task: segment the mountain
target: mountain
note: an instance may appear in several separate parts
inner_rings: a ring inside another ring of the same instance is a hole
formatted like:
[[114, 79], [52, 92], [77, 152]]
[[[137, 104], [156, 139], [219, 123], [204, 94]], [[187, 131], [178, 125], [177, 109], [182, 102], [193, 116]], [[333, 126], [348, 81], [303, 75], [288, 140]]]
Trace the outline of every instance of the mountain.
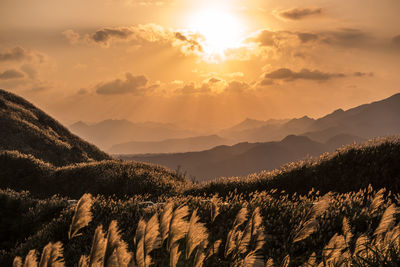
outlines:
[[368, 139], [380, 136], [386, 136], [395, 135], [400, 133], [400, 93], [385, 99], [368, 104], [365, 104], [345, 111], [340, 109], [317, 120], [312, 124], [304, 134], [305, 135], [317, 141], [324, 142], [336, 135], [343, 133], [358, 136], [365, 139]]
[[114, 145], [108, 150], [109, 153], [116, 154], [135, 154], [158, 153], [176, 153], [181, 152], [200, 151], [212, 148], [213, 147], [228, 144], [232, 143], [228, 140], [215, 135], [210, 136], [203, 136], [187, 138], [177, 139], [169, 139], [161, 141], [149, 142], [131, 142]]
[[0, 150], [16, 150], [22, 153], [30, 154], [39, 159], [57, 166], [83, 162], [97, 161], [111, 159], [107, 154], [101, 151], [96, 147], [84, 141], [72, 133], [58, 122], [30, 103], [22, 98], [9, 92], [0, 89]]
[[227, 130], [220, 132], [220, 135], [223, 137], [230, 138], [239, 142], [243, 141], [254, 142], [258, 142], [275, 141], [280, 140], [286, 136], [293, 134], [298, 135], [308, 130], [315, 120], [306, 116], [287, 120], [271, 120], [267, 121], [263, 124], [259, 123], [257, 127], [241, 127], [237, 125]]
[[[227, 130], [221, 131], [220, 136], [239, 141], [258, 142], [277, 141], [290, 134], [307, 136], [313, 140], [324, 143], [333, 137], [343, 134], [355, 136], [364, 139], [368, 139], [380, 136], [388, 136], [400, 133], [400, 93], [385, 99], [371, 103], [362, 105], [348, 110], [339, 109], [323, 117], [317, 119], [313, 119], [306, 116], [279, 123], [263, 125], [261, 122], [255, 123], [245, 121], [242, 123]], [[241, 125], [247, 125], [250, 127], [241, 127]]]
[[195, 152], [168, 154], [136, 155], [119, 155], [119, 159], [140, 161], [163, 165], [171, 169], [175, 169], [185, 173], [190, 177], [194, 177], [199, 180], [210, 180], [214, 178], [222, 176], [226, 177], [233, 176], [243, 176], [264, 170], [272, 170], [279, 167], [284, 164], [302, 159], [308, 156], [318, 156], [325, 152], [332, 151], [338, 147], [345, 144], [350, 144], [358, 140], [362, 140], [351, 136], [340, 136], [333, 138], [330, 142], [325, 144], [316, 142], [305, 136], [300, 136], [290, 135], [278, 142], [252, 143], [241, 143], [231, 146], [219, 146], [212, 149], [199, 152]]
[[112, 145], [135, 141], [160, 141], [173, 138], [186, 138], [198, 135], [195, 132], [183, 129], [171, 124], [150, 122], [134, 123], [127, 120], [113, 120], [106, 120], [93, 124], [88, 124], [81, 121], [75, 123], [70, 126], [69, 127], [71, 131], [85, 139], [95, 144], [104, 150], [110, 149]]

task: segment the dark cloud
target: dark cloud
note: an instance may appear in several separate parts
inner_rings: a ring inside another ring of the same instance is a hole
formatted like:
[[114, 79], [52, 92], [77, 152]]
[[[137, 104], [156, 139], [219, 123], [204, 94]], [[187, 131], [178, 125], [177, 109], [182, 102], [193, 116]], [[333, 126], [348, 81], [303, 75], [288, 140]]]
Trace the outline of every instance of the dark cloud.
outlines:
[[245, 91], [251, 87], [247, 84], [247, 83], [239, 81], [231, 81], [226, 87], [224, 91], [226, 92], [237, 93], [241, 93]]
[[211, 93], [211, 88], [209, 84], [205, 83], [204, 82], [201, 86], [197, 86], [193, 83], [186, 85], [183, 87], [176, 90], [176, 92], [182, 94], [186, 95], [193, 94], [204, 94]]
[[372, 72], [366, 72], [368, 73], [362, 72], [354, 72], [354, 76], [357, 77], [373, 77], [374, 75], [374, 73]]
[[95, 42], [97, 43], [101, 43], [107, 45], [108, 45], [109, 40], [114, 38], [117, 39], [127, 40], [133, 33], [132, 29], [124, 27], [121, 27], [117, 28], [101, 28], [91, 35], [91, 39]]
[[31, 53], [30, 53], [26, 50], [23, 48], [18, 46], [10, 50], [0, 53], [0, 61], [20, 61], [28, 59], [28, 60], [32, 58]]
[[360, 45], [366, 42], [370, 37], [368, 34], [358, 29], [346, 28], [342, 28], [337, 31], [331, 32], [323, 32], [319, 34], [323, 37], [321, 38], [324, 42], [330, 44], [334, 44], [338, 45], [349, 46]]
[[108, 82], [100, 84], [96, 86], [96, 91], [98, 94], [109, 95], [120, 94], [124, 94], [131, 93], [137, 95], [145, 95], [149, 88], [146, 87], [148, 80], [145, 76], [142, 75], [138, 76], [134, 76], [130, 73], [126, 73], [124, 80], [118, 79]]
[[279, 12], [279, 16], [286, 19], [295, 20], [299, 20], [312, 16], [316, 15], [320, 15], [322, 13], [322, 9], [321, 8], [317, 8], [310, 7], [306, 8], [295, 8]]
[[22, 65], [20, 69], [22, 69], [20, 70], [27, 74], [30, 79], [35, 79], [37, 76], [37, 71], [33, 65], [29, 64], [26, 64]]
[[297, 35], [301, 42], [304, 43], [311, 41], [314, 41], [318, 39], [318, 35], [317, 34], [309, 33], [297, 33]]
[[179, 32], [175, 32], [175, 38], [183, 42], [188, 44], [189, 45], [189, 49], [195, 51], [203, 52], [203, 49], [200, 43], [196, 40], [196, 36], [192, 36], [188, 37], [183, 34]]
[[332, 73], [322, 72], [318, 70], [314, 70], [304, 69], [298, 72], [293, 71], [287, 68], [281, 68], [276, 70], [269, 73], [265, 74], [265, 79], [293, 81], [299, 79], [308, 80], [321, 81], [325, 81], [334, 78], [341, 78], [347, 76], [341, 73]]
[[251, 39], [251, 41], [254, 41], [260, 44], [260, 46], [273, 46], [275, 43], [276, 33], [268, 30], [264, 30], [260, 32], [260, 34], [255, 38]]
[[263, 79], [260, 83], [261, 86], [269, 86], [274, 84], [274, 81], [271, 79]]
[[207, 81], [210, 83], [214, 83], [212, 84], [220, 82], [221, 80], [217, 78], [213, 77], [214, 78], [211, 78]]
[[392, 43], [398, 47], [400, 48], [400, 35], [398, 35], [392, 38]]
[[22, 78], [24, 77], [24, 74], [21, 72], [17, 70], [13, 69], [8, 69], [10, 70], [5, 70], [4, 72], [0, 72], [0, 79], [3, 80], [13, 79]]

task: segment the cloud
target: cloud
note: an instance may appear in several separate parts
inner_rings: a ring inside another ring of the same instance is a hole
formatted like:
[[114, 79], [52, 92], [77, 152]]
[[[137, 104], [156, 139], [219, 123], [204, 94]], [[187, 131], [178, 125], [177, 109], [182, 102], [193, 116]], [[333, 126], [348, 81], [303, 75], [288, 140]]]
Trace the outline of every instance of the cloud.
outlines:
[[37, 71], [34, 67], [33, 65], [29, 64], [25, 64], [20, 67], [21, 71], [22, 71], [26, 74], [27, 74], [30, 79], [35, 79], [37, 76]]
[[208, 83], [204, 83], [199, 86], [197, 86], [193, 83], [186, 85], [183, 87], [176, 90], [175, 93], [187, 95], [192, 94], [208, 94], [212, 92], [211, 89], [210, 85]]
[[398, 47], [400, 48], [400, 35], [396, 35], [398, 36], [394, 36], [392, 39], [392, 43]]
[[251, 87], [247, 84], [247, 83], [239, 81], [235, 81], [236, 80], [229, 82], [229, 83], [225, 88], [224, 92], [235, 93], [240, 93], [244, 92]]
[[4, 72], [0, 72], [0, 79], [3, 80], [13, 79], [22, 78], [24, 77], [24, 74], [21, 72], [17, 70], [13, 69], [8, 69], [10, 70], [5, 70]]
[[96, 92], [99, 94], [106, 95], [127, 94], [129, 93], [137, 95], [143, 95], [147, 93], [148, 89], [152, 89], [145, 86], [148, 84], [148, 80], [144, 75], [134, 76], [130, 73], [126, 73], [124, 80], [120, 79], [116, 79], [112, 81], [98, 84], [96, 87]]
[[134, 33], [132, 29], [125, 27], [121, 27], [117, 28], [103, 28], [98, 30], [90, 36], [90, 37], [94, 42], [103, 44], [108, 45], [110, 40], [112, 39], [127, 40], [129, 36], [130, 36]]
[[71, 29], [65, 30], [67, 31], [62, 32], [62, 35], [66, 37], [70, 44], [78, 44], [80, 41], [81, 36], [79, 35], [81, 34], [77, 33]]
[[341, 28], [341, 29], [331, 32], [324, 32], [320, 33], [321, 38], [320, 39], [324, 42], [328, 44], [334, 44], [344, 46], [350, 46], [359, 45], [365, 43], [370, 37], [368, 34], [358, 29], [346, 28]]
[[322, 14], [322, 8], [308, 7], [306, 8], [296, 8], [285, 10], [282, 11], [278, 13], [279, 17], [286, 19], [293, 20], [300, 20], [311, 16], [320, 15]]
[[4, 52], [0, 52], [0, 61], [17, 61], [32, 60], [35, 56], [41, 62], [45, 61], [44, 60], [44, 55], [33, 51], [27, 50], [19, 46], [18, 46]]
[[354, 75], [356, 77], [373, 77], [374, 75], [374, 73], [372, 72], [364, 73], [366, 72], [354, 72], [353, 76]]
[[345, 77], [347, 76], [341, 73], [332, 73], [322, 72], [318, 70], [314, 70], [304, 69], [298, 72], [293, 71], [287, 68], [281, 68], [266, 74], [263, 76], [267, 79], [274, 80], [279, 80], [292, 81], [301, 79], [305, 80], [324, 81], [334, 78], [340, 78]]
[[199, 36], [193, 35], [189, 37], [188, 37], [183, 34], [179, 32], [175, 32], [175, 38], [183, 42], [188, 44], [188, 48], [193, 51], [196, 51], [203, 52], [203, 49], [201, 45], [197, 39], [199, 38]]
[[309, 33], [297, 33], [298, 38], [299, 38], [302, 43], [306, 43], [310, 41], [314, 41], [318, 39], [318, 35], [317, 34]]

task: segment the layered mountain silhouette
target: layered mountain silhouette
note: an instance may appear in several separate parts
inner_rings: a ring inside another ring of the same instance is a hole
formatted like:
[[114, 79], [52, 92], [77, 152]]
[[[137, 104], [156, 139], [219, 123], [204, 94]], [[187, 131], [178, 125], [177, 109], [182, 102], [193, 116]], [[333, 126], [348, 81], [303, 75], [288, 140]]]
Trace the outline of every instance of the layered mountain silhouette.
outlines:
[[25, 154], [33, 155], [36, 158], [57, 166], [83, 162], [97, 161], [111, 159], [111, 157], [94, 146], [84, 141], [72, 133], [58, 122], [30, 103], [22, 98], [9, 92], [0, 89], [0, 150], [15, 150]]
[[359, 106], [345, 111], [341, 109], [339, 109], [319, 119], [313, 119], [306, 116], [298, 119], [293, 119], [283, 123], [269, 124], [252, 123], [253, 127], [242, 128], [238, 125], [220, 132], [221, 136], [240, 141], [258, 142], [273, 141], [280, 140], [286, 136], [291, 134], [308, 136], [313, 140], [320, 142], [326, 142], [330, 139], [338, 135], [345, 134], [357, 136], [366, 139], [382, 136], [387, 136], [400, 133], [400, 94], [396, 94], [386, 99]]
[[241, 143], [231, 146], [219, 146], [209, 150], [198, 152], [178, 153], [172, 154], [126, 155], [120, 155], [119, 158], [126, 160], [131, 160], [142, 161], [166, 166], [171, 169], [175, 169], [185, 173], [189, 177], [194, 177], [198, 180], [210, 180], [217, 177], [243, 176], [264, 170], [271, 170], [277, 168], [286, 163], [300, 160], [307, 156], [318, 156], [326, 152], [333, 151], [342, 145], [363, 141], [363, 139], [355, 136], [347, 135], [341, 135], [333, 138], [326, 143], [320, 143], [312, 140], [305, 136], [300, 136], [290, 135], [278, 142], [252, 143]]
[[191, 131], [180, 128], [172, 124], [151, 122], [135, 123], [125, 120], [113, 120], [106, 120], [93, 124], [88, 124], [80, 121], [69, 126], [69, 128], [72, 132], [89, 141], [95, 144], [103, 150], [108, 150], [114, 145], [129, 142], [137, 141], [141, 142], [156, 141], [161, 141], [166, 139], [179, 138], [186, 138], [196, 136], [197, 134]]
[[231, 144], [230, 140], [220, 137], [216, 135], [211, 135], [209, 136], [201, 136], [188, 138], [174, 139], [169, 139], [161, 141], [147, 142], [137, 142], [139, 141], [125, 143], [114, 145], [107, 151], [112, 154], [135, 154], [158, 153], [174, 153], [183, 152], [200, 151], [210, 149], [216, 146], [223, 145]]

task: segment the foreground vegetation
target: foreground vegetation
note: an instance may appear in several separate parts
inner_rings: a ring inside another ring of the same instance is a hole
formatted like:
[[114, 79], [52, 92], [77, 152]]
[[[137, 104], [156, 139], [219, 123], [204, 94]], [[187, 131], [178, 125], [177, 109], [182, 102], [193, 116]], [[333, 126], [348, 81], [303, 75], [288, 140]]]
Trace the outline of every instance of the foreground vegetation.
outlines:
[[[25, 202], [37, 203], [31, 209], [35, 218], [42, 223], [40, 229], [31, 229], [27, 239], [20, 238], [15, 248], [3, 248], [0, 265], [8, 266], [12, 264], [13, 259], [18, 256], [16, 264], [23, 261], [25, 255], [30, 262], [36, 257], [41, 258], [47, 262], [64, 260], [67, 267], [79, 263], [83, 266], [91, 260], [90, 266], [126, 266], [130, 262], [132, 266], [263, 266], [267, 263], [276, 265], [298, 266], [309, 262], [312, 267], [324, 261], [332, 266], [398, 266], [400, 262], [399, 217], [397, 208], [400, 204], [400, 195], [382, 190], [376, 192], [370, 187], [355, 193], [332, 193], [321, 196], [317, 191], [311, 191], [306, 195], [291, 195], [273, 190], [266, 192], [252, 194], [248, 196], [232, 194], [226, 197], [196, 197], [192, 196], [158, 197], [158, 204], [150, 207], [142, 207], [144, 197], [137, 197], [125, 200], [117, 200], [100, 196], [92, 198], [87, 195], [75, 207], [68, 204], [67, 200], [55, 197], [44, 201], [33, 200], [27, 193], [18, 193], [9, 190], [0, 192], [7, 211], [18, 206], [23, 207]], [[42, 205], [54, 206], [56, 216], [49, 221], [43, 212]], [[17, 226], [21, 229], [29, 228], [31, 224], [22, 222]]]

